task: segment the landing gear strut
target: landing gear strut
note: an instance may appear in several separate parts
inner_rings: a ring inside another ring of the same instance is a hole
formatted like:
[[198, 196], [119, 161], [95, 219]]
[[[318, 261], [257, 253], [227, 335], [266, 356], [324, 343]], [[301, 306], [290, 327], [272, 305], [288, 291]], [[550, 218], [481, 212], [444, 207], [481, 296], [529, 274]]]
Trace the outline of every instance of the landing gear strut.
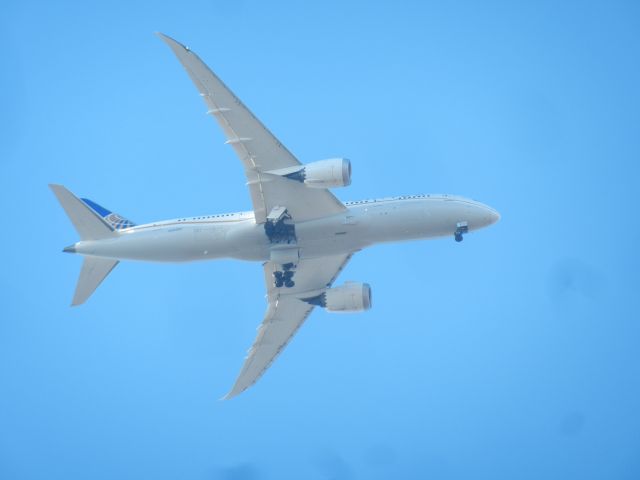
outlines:
[[468, 232], [468, 222], [464, 221], [466, 222], [458, 222], [456, 226], [457, 227], [454, 233], [454, 238], [456, 242], [461, 242], [463, 239], [463, 234], [469, 233]]

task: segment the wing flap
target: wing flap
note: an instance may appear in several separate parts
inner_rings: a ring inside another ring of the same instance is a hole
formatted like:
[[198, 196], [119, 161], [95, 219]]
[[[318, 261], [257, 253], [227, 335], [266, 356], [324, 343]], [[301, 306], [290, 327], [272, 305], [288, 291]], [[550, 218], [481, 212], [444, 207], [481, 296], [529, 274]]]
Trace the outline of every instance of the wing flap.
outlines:
[[327, 190], [310, 188], [299, 182], [267, 173], [259, 174], [261, 182], [256, 185], [249, 184], [250, 190], [256, 190], [255, 196], [264, 199], [266, 216], [273, 207], [281, 205], [286, 206], [288, 212], [296, 222], [301, 222], [344, 212], [345, 208], [343, 204]]

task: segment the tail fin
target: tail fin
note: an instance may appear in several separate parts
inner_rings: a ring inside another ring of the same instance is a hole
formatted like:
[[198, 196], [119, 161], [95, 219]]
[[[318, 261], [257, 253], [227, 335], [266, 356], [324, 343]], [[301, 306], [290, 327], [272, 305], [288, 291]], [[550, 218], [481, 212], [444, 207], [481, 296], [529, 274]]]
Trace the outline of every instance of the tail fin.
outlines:
[[82, 240], [96, 240], [111, 237], [116, 235], [113, 227], [93, 209], [86, 203], [80, 200], [67, 189], [61, 185], [50, 184], [49, 186], [66, 212]]
[[119, 262], [118, 260], [88, 256], [84, 258], [82, 267], [72, 302], [72, 306], [76, 306], [85, 302], [97, 288], [111, 271], [115, 268]]

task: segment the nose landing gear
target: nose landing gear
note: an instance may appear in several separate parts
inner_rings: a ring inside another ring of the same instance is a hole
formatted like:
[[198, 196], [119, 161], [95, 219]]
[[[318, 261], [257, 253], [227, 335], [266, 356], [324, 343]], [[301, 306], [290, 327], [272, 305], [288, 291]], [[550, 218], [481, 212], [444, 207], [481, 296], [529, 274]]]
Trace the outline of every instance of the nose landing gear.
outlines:
[[458, 222], [456, 225], [456, 229], [454, 233], [454, 238], [456, 242], [461, 242], [463, 239], [463, 234], [469, 233], [468, 232], [468, 222], [464, 221], [466, 222]]

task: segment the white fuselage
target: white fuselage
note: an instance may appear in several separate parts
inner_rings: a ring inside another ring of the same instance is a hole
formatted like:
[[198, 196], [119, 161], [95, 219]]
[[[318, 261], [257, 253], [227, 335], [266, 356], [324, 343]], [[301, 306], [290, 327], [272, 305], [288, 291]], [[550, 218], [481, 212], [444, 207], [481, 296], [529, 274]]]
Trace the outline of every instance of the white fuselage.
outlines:
[[[457, 225], [466, 222], [469, 232], [493, 224], [499, 219], [498, 213], [484, 204], [453, 195], [417, 195], [411, 196], [352, 202], [346, 202], [347, 209], [344, 213], [294, 224], [297, 242], [284, 248], [295, 248], [301, 259], [354, 252], [375, 244], [454, 235]], [[141, 225], [121, 230], [118, 236], [107, 239], [77, 242], [74, 247], [75, 253], [106, 258], [161, 262], [181, 262], [212, 259], [231, 258], [252, 261], [267, 261], [273, 258], [273, 250], [284, 246], [271, 244], [262, 224], [255, 224], [253, 211], [169, 220]]]

